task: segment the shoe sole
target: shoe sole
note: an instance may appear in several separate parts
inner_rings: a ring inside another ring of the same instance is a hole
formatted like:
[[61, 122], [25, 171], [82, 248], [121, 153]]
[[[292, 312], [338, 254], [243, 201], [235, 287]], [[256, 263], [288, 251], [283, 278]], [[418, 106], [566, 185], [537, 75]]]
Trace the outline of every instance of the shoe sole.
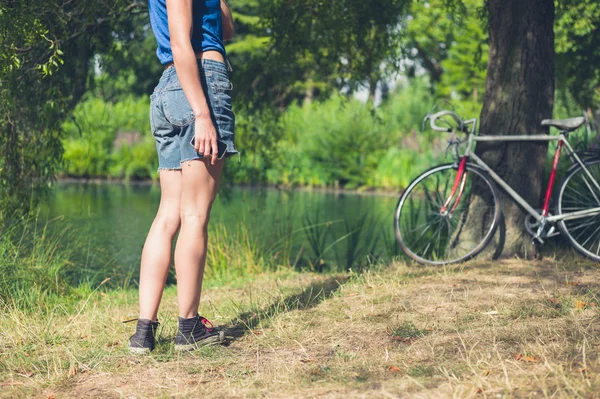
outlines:
[[175, 351], [183, 352], [195, 350], [205, 346], [215, 345], [224, 342], [225, 336], [223, 331], [219, 331], [218, 335], [204, 339], [202, 341], [191, 344], [175, 344]]
[[145, 355], [150, 354], [151, 350], [150, 348], [136, 347], [129, 347], [129, 351], [131, 354], [140, 355]]

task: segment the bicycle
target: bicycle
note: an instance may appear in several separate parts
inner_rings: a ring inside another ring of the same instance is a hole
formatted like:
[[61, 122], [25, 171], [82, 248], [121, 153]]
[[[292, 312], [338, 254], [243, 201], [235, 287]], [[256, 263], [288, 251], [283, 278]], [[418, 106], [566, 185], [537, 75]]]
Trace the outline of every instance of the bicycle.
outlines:
[[[395, 212], [394, 223], [396, 237], [401, 248], [409, 257], [420, 263], [430, 265], [442, 265], [464, 262], [478, 255], [491, 241], [499, 225], [501, 218], [500, 196], [497, 185], [528, 213], [525, 222], [527, 230], [537, 244], [541, 245], [545, 239], [558, 234], [557, 227], [578, 252], [591, 259], [600, 262], [600, 163], [600, 152], [583, 160], [568, 142], [568, 135], [586, 122], [585, 116], [561, 120], [544, 120], [541, 125], [560, 129], [560, 135], [501, 136], [476, 135], [477, 118], [463, 121], [455, 112], [445, 110], [425, 117], [424, 124], [429, 118], [431, 128], [436, 131], [454, 133], [448, 144], [448, 149], [452, 148], [456, 159], [453, 163], [438, 165], [423, 173], [412, 181], [399, 199]], [[513, 142], [537, 141], [558, 142], [542, 209], [538, 211], [528, 203], [473, 152], [476, 142]], [[560, 186], [554, 215], [550, 213], [550, 204], [562, 148], [568, 152], [572, 165], [565, 175]], [[436, 121], [442, 121], [452, 127], [439, 126]], [[457, 133], [466, 133], [466, 138], [458, 139]], [[455, 123], [448, 122], [450, 116]]]

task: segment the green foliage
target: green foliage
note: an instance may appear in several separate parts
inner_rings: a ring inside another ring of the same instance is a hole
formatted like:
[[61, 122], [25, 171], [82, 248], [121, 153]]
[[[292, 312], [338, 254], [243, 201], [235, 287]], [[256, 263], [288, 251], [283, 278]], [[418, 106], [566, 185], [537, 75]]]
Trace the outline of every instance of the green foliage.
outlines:
[[65, 162], [64, 171], [67, 176], [78, 177], [86, 177], [90, 178], [101, 177], [107, 169], [109, 154], [104, 148], [95, 143], [82, 138], [83, 139], [67, 140], [64, 145], [64, 151], [63, 158]]
[[111, 43], [114, 31], [118, 30], [119, 21], [127, 16], [125, 10], [129, 5], [128, 0], [116, 0], [93, 2], [72, 1], [56, 2], [34, 0], [2, 2], [0, 8], [0, 145], [3, 150], [0, 156], [0, 219], [9, 215], [27, 212], [32, 192], [45, 187], [54, 178], [62, 155], [60, 126], [65, 117], [83, 94], [90, 64], [89, 59], [94, 53]]
[[252, 112], [246, 108], [236, 109], [236, 129], [235, 133], [236, 147], [240, 150], [241, 156], [230, 159], [226, 164], [225, 171], [225, 180], [237, 183], [264, 183], [267, 179], [268, 170], [272, 169], [276, 153], [277, 144], [283, 132], [276, 112], [268, 109]]
[[[464, 99], [470, 98], [476, 102], [481, 102], [484, 92], [488, 52], [485, 2], [481, 0], [428, 0], [411, 2], [403, 45], [405, 57], [415, 63], [408, 70], [409, 77], [418, 74], [418, 66], [424, 69], [431, 80], [438, 95]], [[563, 92], [568, 91], [580, 108], [594, 107], [600, 99], [599, 83], [600, 79], [600, 51], [597, 44], [600, 40], [600, 3], [594, 0], [555, 0], [555, 37], [557, 89]]]
[[475, 102], [481, 102], [484, 90], [488, 52], [488, 37], [483, 14], [484, 0], [462, 0], [459, 7], [449, 8], [446, 0], [430, 0], [425, 2], [413, 2], [410, 11], [411, 18], [407, 26], [407, 32], [405, 40], [405, 49], [407, 56], [427, 71], [438, 95], [455, 99], [469, 99]]
[[563, 91], [568, 90], [580, 107], [596, 107], [600, 99], [600, 48], [600, 4], [594, 0], [567, 0], [565, 1], [555, 1], [556, 5], [555, 37], [557, 58], [556, 69], [558, 88]]
[[[243, 14], [254, 18], [241, 18], [242, 34], [247, 33], [249, 37], [240, 39], [244, 42], [246, 61], [259, 59], [248, 55], [256, 51], [262, 63], [249, 62], [250, 69], [242, 65], [243, 73], [249, 73], [250, 85], [244, 84], [240, 87], [240, 94], [244, 101], [254, 103], [268, 101], [280, 106], [285, 106], [298, 99], [326, 96], [334, 89], [344, 88], [352, 91], [365, 82], [373, 88], [383, 75], [381, 64], [393, 66], [399, 62], [399, 25], [409, 2], [405, 0], [380, 0], [368, 2], [347, 0], [328, 2], [317, 0], [294, 2], [283, 0], [242, 1]], [[233, 56], [243, 46], [234, 42], [232, 46]]]
[[391, 144], [389, 135], [386, 135], [370, 109], [356, 100], [346, 100], [342, 97], [336, 96], [322, 103], [307, 104], [302, 107], [294, 106], [290, 107], [283, 117], [286, 141], [280, 146], [282, 158], [287, 167], [279, 169], [289, 171], [280, 178], [289, 179], [293, 184], [301, 183], [293, 180], [296, 175], [309, 176], [317, 170], [322, 179], [320, 186], [333, 183], [352, 188], [358, 187], [367, 179], [369, 172], [375, 168], [383, 151]]
[[417, 64], [409, 69], [409, 76], [414, 76], [416, 72], [416, 65], [423, 67], [433, 83], [439, 82], [443, 73], [441, 62], [447, 58], [449, 48], [453, 40], [453, 29], [456, 22], [454, 16], [445, 6], [445, 0], [437, 0], [425, 2], [421, 1], [412, 2], [410, 8], [410, 18], [406, 26], [406, 35], [403, 42], [405, 56]]
[[349, 188], [372, 187], [398, 189], [407, 185], [411, 178], [428, 165], [443, 155], [443, 143], [439, 135], [428, 131], [421, 133], [421, 121], [435, 102], [423, 84], [417, 81], [413, 85], [400, 88], [386, 103], [375, 109], [356, 100], [338, 96], [322, 102], [290, 107], [282, 117], [282, 128], [284, 132], [277, 149], [278, 157], [272, 169], [268, 171], [268, 182], [272, 184], [315, 186], [340, 186]]
[[139, 142], [133, 145], [124, 144], [112, 153], [109, 174], [111, 177], [140, 180], [141, 179], [157, 179], [157, 175], [158, 161], [156, 152], [155, 141], [152, 137], [146, 137]]
[[95, 60], [98, 69], [93, 72], [88, 90], [92, 91], [95, 95], [114, 102], [131, 95], [142, 96], [151, 94], [164, 69], [156, 57], [156, 41], [149, 24], [147, 9], [145, 7], [132, 15], [130, 20], [125, 21], [124, 33], [117, 35], [111, 46], [104, 51], [96, 55]]
[[63, 173], [68, 176], [89, 178], [104, 177], [133, 179], [156, 178], [157, 158], [154, 142], [150, 129], [148, 116], [149, 102], [147, 98], [139, 99], [128, 97], [114, 104], [106, 102], [98, 98], [91, 98], [79, 104], [74, 111], [72, 117], [63, 126], [66, 136], [64, 143], [64, 166]]
[[476, 103], [482, 101], [485, 88], [486, 73], [489, 49], [487, 44], [488, 36], [480, 17], [481, 9], [483, 5], [481, 0], [471, 0], [465, 2], [466, 8], [463, 20], [453, 28], [454, 40], [448, 51], [448, 57], [441, 64], [444, 72], [438, 88], [438, 95], [449, 96], [455, 94], [454, 98], [463, 99], [469, 99]]

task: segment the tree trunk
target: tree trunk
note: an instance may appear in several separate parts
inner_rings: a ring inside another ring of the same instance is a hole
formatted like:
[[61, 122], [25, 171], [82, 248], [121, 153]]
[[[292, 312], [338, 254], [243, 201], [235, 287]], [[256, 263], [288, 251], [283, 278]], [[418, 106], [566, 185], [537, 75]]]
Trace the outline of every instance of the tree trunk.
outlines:
[[374, 104], [376, 96], [377, 86], [379, 79], [379, 77], [377, 73], [372, 73], [369, 78], [369, 92], [368, 101], [372, 104]]
[[[551, 117], [554, 98], [554, 0], [486, 0], [489, 17], [489, 56], [484, 103], [480, 118], [481, 122], [480, 130], [483, 135], [520, 135], [547, 134], [548, 130], [540, 125], [541, 120]], [[520, 142], [516, 143], [478, 143], [476, 150], [477, 154], [530, 204], [535, 208], [541, 207], [543, 189], [542, 184], [546, 161], [547, 143]], [[525, 212], [507, 196], [502, 195], [502, 207], [506, 230], [503, 245], [502, 256], [515, 256], [530, 257], [535, 253], [531, 238], [526, 232], [524, 226]]]

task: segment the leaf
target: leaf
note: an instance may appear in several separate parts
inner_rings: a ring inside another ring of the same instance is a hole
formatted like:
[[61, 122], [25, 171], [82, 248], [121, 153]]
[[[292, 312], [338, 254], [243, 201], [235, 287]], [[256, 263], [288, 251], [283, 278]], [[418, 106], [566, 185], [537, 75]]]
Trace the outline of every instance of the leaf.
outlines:
[[400, 372], [401, 370], [398, 366], [392, 365], [388, 367], [388, 371], [395, 373]]
[[578, 300], [576, 300], [575, 307], [577, 309], [581, 310], [585, 308], [588, 304], [585, 302]]
[[70, 377], [74, 377], [78, 372], [78, 370], [76, 366], [72, 364], [71, 364], [68, 371], [68, 376]]
[[360, 295], [357, 293], [352, 293], [345, 296], [346, 297], [354, 297]]
[[574, 281], [572, 282], [566, 282], [566, 285], [569, 286], [578, 286], [582, 283], [578, 281]]
[[498, 315], [499, 313], [499, 312], [495, 310], [493, 311], [484, 312], [481, 314], [488, 315]]
[[516, 360], [531, 363], [536, 363], [540, 361], [541, 361], [541, 359], [536, 357], [528, 356], [521, 354], [514, 354], [513, 357]]

